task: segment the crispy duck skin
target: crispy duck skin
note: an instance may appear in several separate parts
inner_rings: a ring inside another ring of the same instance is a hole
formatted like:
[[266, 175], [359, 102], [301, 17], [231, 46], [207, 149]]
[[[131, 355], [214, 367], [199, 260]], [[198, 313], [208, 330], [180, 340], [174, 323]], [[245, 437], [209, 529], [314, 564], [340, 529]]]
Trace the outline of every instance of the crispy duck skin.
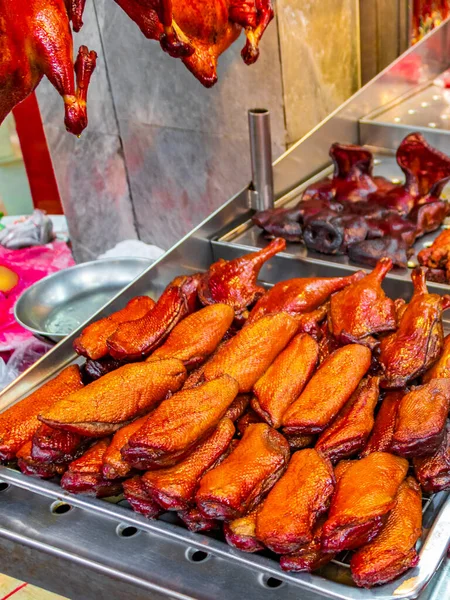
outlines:
[[31, 440], [41, 424], [37, 418], [40, 412], [48, 409], [63, 398], [83, 387], [78, 366], [69, 366], [56, 377], [22, 400], [0, 414], [0, 460], [10, 460], [14, 458], [17, 452], [26, 442]]
[[382, 258], [373, 271], [360, 280], [352, 284], [343, 290], [333, 295], [330, 302], [329, 321], [330, 330], [341, 343], [358, 342], [370, 345], [370, 341], [375, 342], [372, 335], [396, 329], [396, 313], [394, 301], [386, 296], [381, 286], [385, 277], [392, 267], [392, 260], [388, 258]]
[[164, 358], [176, 358], [183, 361], [186, 367], [194, 368], [203, 363], [208, 356], [212, 354], [217, 347], [234, 320], [234, 313], [233, 308], [225, 304], [216, 304], [206, 307], [188, 316], [174, 328], [163, 345], [156, 350], [146, 361]]
[[116, 360], [109, 356], [105, 356], [103, 359], [95, 360], [87, 359], [82, 368], [83, 379], [86, 384], [90, 383], [119, 368], [125, 364], [124, 362]]
[[244, 413], [238, 420], [236, 424], [239, 436], [242, 437], [249, 426], [256, 423], [261, 423], [265, 421], [251, 408], [248, 408]]
[[437, 451], [443, 440], [445, 433], [445, 426], [450, 407], [450, 379], [435, 379], [426, 384], [414, 389], [403, 397], [400, 402], [391, 447], [391, 451], [402, 456], [409, 457], [427, 456]]
[[262, 509], [262, 504], [259, 504], [256, 508], [244, 516], [229, 522], [225, 522], [223, 528], [226, 541], [230, 546], [242, 551], [251, 553], [265, 549], [264, 546], [256, 537], [256, 521], [258, 512]]
[[31, 456], [35, 461], [48, 464], [68, 464], [80, 456], [83, 452], [90, 441], [86, 438], [75, 433], [67, 432], [52, 428], [42, 423], [34, 435], [32, 441]]
[[288, 442], [289, 445], [292, 451], [306, 448], [310, 446], [313, 446], [317, 438], [317, 437], [312, 435], [292, 434], [284, 434], [284, 436]]
[[280, 566], [283, 571], [303, 572], [313, 572], [331, 561], [334, 557], [334, 553], [325, 553], [322, 548], [321, 542], [324, 520], [320, 519], [313, 530], [313, 538], [311, 542], [301, 548], [296, 552], [292, 554], [284, 555], [280, 557]]
[[437, 492], [450, 489], [450, 424], [447, 423], [443, 441], [437, 451], [430, 456], [413, 459], [413, 464], [416, 476], [419, 481], [422, 488], [425, 492]]
[[125, 365], [61, 400], [39, 415], [39, 419], [49, 426], [91, 437], [100, 437], [110, 435], [137, 417], [147, 413], [164, 399], [169, 392], [176, 392], [182, 385], [186, 377], [186, 371], [182, 362], [176, 359], [166, 359], [159, 361]]
[[250, 324], [267, 314], [283, 311], [292, 314], [306, 313], [315, 310], [325, 303], [332, 294], [361, 279], [366, 275], [363, 271], [359, 271], [353, 275], [345, 277], [323, 278], [296, 278], [280, 282], [274, 285], [257, 303], [251, 312], [247, 323]]
[[336, 490], [332, 500], [328, 518], [323, 527], [322, 546], [326, 552], [338, 552], [359, 547], [369, 542], [377, 535], [384, 524], [387, 516], [394, 506], [397, 492], [406, 475], [408, 468], [408, 462], [404, 459], [387, 453], [375, 452], [365, 458], [357, 461], [349, 461], [345, 464], [341, 473], [336, 475], [337, 483]]
[[60, 465], [52, 463], [43, 463], [34, 459], [31, 454], [32, 446], [32, 442], [28, 441], [16, 454], [19, 469], [26, 475], [37, 477], [43, 479], [50, 479], [58, 475], [62, 475], [66, 469], [66, 465]]
[[122, 481], [105, 479], [102, 474], [103, 458], [111, 439], [103, 439], [97, 442], [80, 457], [70, 464], [68, 469], [61, 479], [61, 487], [70, 493], [79, 494], [86, 494], [99, 498], [118, 495], [122, 490]]
[[425, 273], [419, 267], [412, 272], [414, 291], [413, 296], [403, 313], [398, 326], [398, 330], [381, 340], [379, 362], [383, 369], [383, 377], [381, 381], [381, 388], [402, 388], [411, 380], [421, 375], [438, 359], [442, 351], [444, 338], [442, 320], [442, 312], [450, 306], [450, 296], [443, 296], [428, 293], [425, 280]]
[[248, 394], [239, 394], [227, 410], [224, 416], [229, 419], [233, 422], [236, 422], [245, 412], [249, 405], [251, 396]]
[[374, 411], [379, 395], [379, 377], [369, 377], [362, 381], [344, 408], [332, 424], [321, 434], [315, 447], [320, 453], [334, 463], [342, 459], [350, 457], [363, 450], [374, 424]]
[[147, 493], [158, 502], [160, 506], [166, 510], [172, 510], [177, 511], [186, 510], [192, 505], [200, 478], [210, 469], [217, 465], [227, 451], [235, 432], [234, 424], [228, 419], [224, 418], [219, 423], [217, 427], [207, 439], [196, 447], [188, 457], [177, 465], [164, 469], [158, 469], [154, 471], [149, 471], [142, 476], [142, 483]]
[[313, 311], [298, 315], [297, 319], [298, 325], [298, 333], [306, 333], [310, 335], [316, 340], [320, 338], [321, 334], [321, 325], [328, 315], [329, 303], [327, 303]]
[[395, 429], [396, 420], [401, 400], [405, 392], [402, 391], [388, 393], [383, 400], [376, 416], [374, 426], [371, 434], [366, 446], [360, 455], [361, 459], [373, 452], [388, 452], [390, 449]]
[[308, 334], [299, 333], [278, 356], [262, 377], [256, 383], [253, 388], [254, 396], [251, 403], [253, 409], [270, 425], [277, 429], [281, 426], [282, 418], [287, 409], [298, 397], [311, 377], [318, 362], [319, 350], [317, 342]]
[[257, 301], [265, 293], [265, 289], [257, 285], [258, 275], [265, 262], [286, 248], [286, 240], [277, 237], [264, 248], [256, 252], [248, 254], [230, 261], [222, 259], [212, 264], [206, 273], [201, 276], [198, 292], [199, 299], [203, 305], [222, 303], [229, 305], [234, 309], [237, 318], [241, 317], [245, 319], [247, 309]]
[[142, 479], [140, 476], [136, 476], [123, 482], [123, 492], [124, 496], [134, 511], [152, 520], [162, 514], [163, 510], [146, 492], [142, 483]]
[[118, 430], [114, 435], [111, 442], [104, 455], [102, 471], [103, 475], [106, 479], [111, 479], [124, 478], [132, 471], [132, 467], [122, 458], [121, 450], [128, 442], [131, 436], [139, 430], [143, 426], [149, 415], [145, 415]]
[[305, 449], [293, 454], [285, 473], [270, 491], [256, 520], [256, 537], [266, 546], [273, 551], [280, 554], [287, 554], [295, 552], [313, 540], [313, 529], [319, 516], [328, 509], [335, 486], [335, 480], [331, 464], [314, 449]]
[[418, 254], [418, 259], [419, 263], [433, 271], [441, 271], [444, 283], [450, 281], [450, 230], [443, 230], [434, 241], [431, 247], [422, 249]]
[[181, 276], [174, 279], [165, 290], [152, 309], [142, 318], [120, 324], [116, 330], [107, 340], [108, 350], [112, 357], [119, 360], [136, 360], [151, 353], [154, 349], [162, 343], [176, 325], [184, 318], [195, 310], [197, 301], [197, 292], [199, 281], [199, 275]]
[[107, 340], [116, 330], [121, 323], [135, 320], [143, 317], [154, 307], [155, 303], [152, 299], [147, 296], [139, 296], [129, 301], [127, 305], [122, 309], [105, 318], [99, 320], [89, 325], [84, 329], [79, 337], [74, 340], [74, 350], [79, 354], [93, 360], [97, 360], [104, 357], [108, 354]]
[[423, 375], [422, 380], [423, 383], [427, 383], [433, 379], [446, 378], [450, 378], [450, 334], [444, 338], [444, 346], [441, 354], [439, 358], [429, 370]]
[[277, 356], [287, 345], [297, 332], [298, 325], [295, 317], [283, 312], [263, 317], [240, 331], [216, 353], [212, 360], [206, 365], [203, 374], [205, 379], [209, 381], [221, 375], [226, 374], [234, 378], [239, 383], [239, 394], [251, 392], [253, 386], [266, 371]]
[[156, 410], [152, 412], [140, 430], [131, 436], [128, 443], [122, 450], [122, 457], [135, 467], [142, 469], [148, 469], [173, 466], [185, 458], [197, 444], [203, 441], [222, 419], [238, 393], [238, 383], [226, 374], [216, 379], [193, 388], [179, 392], [163, 402]]
[[218, 529], [220, 524], [217, 520], [205, 518], [201, 513], [195, 506], [189, 509], [178, 513], [179, 518], [184, 522], [189, 531], [197, 533], [209, 531], [213, 530]]
[[312, 434], [321, 433], [344, 406], [358, 386], [371, 365], [371, 353], [369, 349], [359, 344], [351, 344], [338, 349], [328, 357], [311, 379], [299, 397], [287, 410], [282, 419], [283, 430], [288, 434]]
[[233, 520], [243, 516], [257, 506], [265, 495], [273, 486], [286, 469], [289, 459], [289, 446], [283, 436], [266, 424], [253, 424], [247, 428], [242, 439], [228, 457], [217, 467], [208, 472], [200, 481], [200, 486], [196, 494], [196, 503], [200, 511], [205, 517], [221, 520]]
[[419, 561], [419, 556], [416, 551], [415, 546], [422, 532], [422, 505], [421, 492], [419, 486], [413, 477], [408, 477], [401, 485], [395, 500], [395, 504], [387, 519], [386, 523], [377, 537], [371, 542], [357, 551], [353, 556], [350, 563], [352, 576], [356, 584], [361, 587], [371, 587], [375, 585], [383, 584], [396, 578], [408, 569], [417, 565]]

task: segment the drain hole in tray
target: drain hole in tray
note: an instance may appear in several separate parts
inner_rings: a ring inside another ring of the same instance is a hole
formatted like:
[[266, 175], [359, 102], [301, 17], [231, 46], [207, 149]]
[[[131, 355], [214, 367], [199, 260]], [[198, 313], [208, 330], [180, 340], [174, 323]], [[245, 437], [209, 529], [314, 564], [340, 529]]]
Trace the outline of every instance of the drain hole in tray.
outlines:
[[284, 585], [285, 583], [283, 581], [273, 577], [265, 575], [263, 575], [260, 580], [261, 584], [265, 587], [271, 589], [275, 589], [280, 587]]
[[0, 492], [6, 491], [9, 487], [10, 487], [8, 483], [1, 481], [0, 482]]
[[138, 534], [139, 530], [135, 527], [133, 526], [120, 524], [116, 529], [116, 532], [119, 537], [129, 538], [134, 536]]
[[197, 550], [190, 548], [189, 548], [186, 553], [186, 557], [190, 562], [199, 563], [206, 561], [210, 556], [207, 552], [201, 550]]
[[57, 501], [57, 502], [52, 503], [51, 507], [51, 511], [53, 514], [62, 515], [67, 513], [72, 510], [72, 506], [66, 503]]

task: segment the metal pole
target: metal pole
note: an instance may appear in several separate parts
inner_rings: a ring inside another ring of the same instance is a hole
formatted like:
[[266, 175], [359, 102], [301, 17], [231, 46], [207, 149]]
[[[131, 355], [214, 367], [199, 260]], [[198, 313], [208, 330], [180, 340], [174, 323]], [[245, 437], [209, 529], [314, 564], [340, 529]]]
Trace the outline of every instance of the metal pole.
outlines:
[[258, 211], [270, 209], [274, 207], [274, 194], [272, 160], [271, 131], [270, 126], [270, 112], [266, 109], [251, 109], [248, 111], [252, 173], [252, 185], [250, 189], [250, 207]]

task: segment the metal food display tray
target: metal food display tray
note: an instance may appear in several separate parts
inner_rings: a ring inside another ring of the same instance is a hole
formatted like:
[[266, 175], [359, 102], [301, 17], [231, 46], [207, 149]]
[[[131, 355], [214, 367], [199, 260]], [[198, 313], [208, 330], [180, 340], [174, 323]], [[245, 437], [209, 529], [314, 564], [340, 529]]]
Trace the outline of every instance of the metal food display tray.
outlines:
[[[424, 502], [424, 530], [421, 542], [419, 565], [395, 581], [369, 590], [357, 588], [351, 581], [347, 556], [341, 556], [315, 574], [283, 573], [271, 554], [248, 554], [235, 550], [214, 536], [191, 533], [177, 524], [172, 517], [151, 521], [133, 512], [123, 500], [104, 501], [66, 493], [56, 483], [36, 480], [6, 467], [0, 467], [0, 546], [2, 571], [21, 577], [75, 599], [137, 598], [218, 599], [223, 600], [272, 598], [278, 600], [318, 600], [325, 597], [347, 600], [390, 600], [397, 598], [440, 600], [450, 595], [450, 562], [444, 558], [450, 538], [450, 495], [443, 492]], [[449, 20], [403, 56], [338, 109], [319, 126], [295, 145], [273, 165], [277, 206], [296, 202], [304, 186], [330, 172], [328, 150], [332, 142], [377, 145], [372, 139], [362, 139], [359, 121], [376, 109], [417, 90], [417, 83], [399, 75], [403, 62], [413, 58], [431, 80], [450, 66], [450, 24]], [[134, 296], [147, 293], [156, 298], [176, 275], [204, 270], [217, 258], [229, 259], [264, 245], [265, 241], [259, 230], [251, 226], [248, 189], [244, 189], [196, 228], [92, 317], [89, 322], [103, 317], [120, 308]], [[268, 285], [289, 277], [341, 276], [360, 267], [349, 263], [347, 257], [329, 257], [308, 252], [299, 244], [288, 244], [286, 251], [270, 260], [261, 271], [260, 279]], [[86, 322], [23, 374], [0, 395], [0, 411], [20, 400], [77, 358], [71, 346]], [[412, 290], [408, 270], [396, 269], [385, 280], [385, 291], [393, 297], [409, 298]], [[391, 154], [396, 145], [391, 142], [382, 146], [392, 152], [376, 152], [376, 173], [395, 179], [402, 177]], [[430, 290], [445, 294], [449, 286], [430, 284]], [[429, 243], [433, 236], [426, 236], [419, 244]]]

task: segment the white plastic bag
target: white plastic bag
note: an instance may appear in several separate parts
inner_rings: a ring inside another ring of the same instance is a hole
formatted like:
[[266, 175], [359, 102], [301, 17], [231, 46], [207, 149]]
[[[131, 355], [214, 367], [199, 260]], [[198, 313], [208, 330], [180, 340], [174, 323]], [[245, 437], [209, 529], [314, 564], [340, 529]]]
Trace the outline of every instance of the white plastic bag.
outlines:
[[52, 345], [33, 337], [27, 340], [14, 351], [7, 363], [0, 357], [0, 391], [8, 385], [46, 353], [52, 346]]

